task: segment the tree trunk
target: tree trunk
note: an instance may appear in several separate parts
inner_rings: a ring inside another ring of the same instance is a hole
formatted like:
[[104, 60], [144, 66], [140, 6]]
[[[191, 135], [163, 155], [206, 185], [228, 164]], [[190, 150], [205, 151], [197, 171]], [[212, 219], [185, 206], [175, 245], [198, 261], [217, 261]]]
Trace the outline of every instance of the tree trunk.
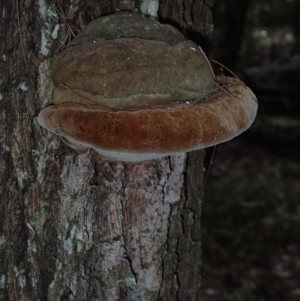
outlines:
[[[203, 174], [203, 151], [181, 154], [136, 164], [112, 163], [101, 163], [97, 154], [93, 150], [79, 155], [62, 143], [58, 137], [47, 132], [38, 125], [36, 117], [40, 110], [52, 101], [53, 88], [50, 76], [50, 67], [62, 40], [66, 42], [92, 19], [119, 10], [135, 10], [139, 3], [131, 1], [99, 1], [93, 0], [77, 1], [13, 0], [0, 2], [1, 21], [0, 96], [0, 137], [1, 141], [0, 158], [0, 300], [167, 300], [199, 300], [201, 254], [200, 243], [200, 220]], [[160, 3], [159, 16], [166, 22], [178, 24], [182, 31], [191, 30], [203, 39], [207, 39], [211, 25], [210, 3], [204, 0], [171, 2], [164, 0]]]

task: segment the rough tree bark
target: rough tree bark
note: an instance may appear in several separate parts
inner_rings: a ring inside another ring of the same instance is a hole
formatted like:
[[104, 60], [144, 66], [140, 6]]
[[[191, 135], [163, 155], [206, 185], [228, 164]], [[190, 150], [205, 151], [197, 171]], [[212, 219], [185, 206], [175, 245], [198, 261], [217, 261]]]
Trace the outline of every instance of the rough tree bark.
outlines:
[[[0, 2], [1, 23], [0, 28], [0, 141], [0, 300], [199, 300], [201, 254], [200, 243], [200, 220], [203, 174], [203, 151], [167, 157], [138, 164], [100, 163], [94, 151], [79, 155], [62, 143], [58, 137], [43, 130], [37, 123], [36, 116], [43, 107], [51, 102], [53, 89], [50, 77], [50, 66], [62, 39], [68, 40], [68, 25], [75, 33], [92, 19], [119, 10], [134, 10], [141, 4], [133, 1], [102, 1], [14, 0]], [[164, 22], [176, 23], [183, 31], [192, 31], [204, 40], [210, 35], [212, 1], [172, 1], [164, 0], [160, 2], [159, 15]]]

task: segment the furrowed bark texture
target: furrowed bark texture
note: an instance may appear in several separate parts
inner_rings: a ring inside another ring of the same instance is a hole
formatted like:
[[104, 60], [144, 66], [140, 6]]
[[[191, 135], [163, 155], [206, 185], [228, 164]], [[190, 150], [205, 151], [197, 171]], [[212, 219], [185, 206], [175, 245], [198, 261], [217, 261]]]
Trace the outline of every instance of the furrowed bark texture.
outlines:
[[[68, 41], [72, 30], [75, 34], [92, 19], [119, 10], [134, 10], [141, 4], [133, 1], [74, 1], [14, 0], [0, 2], [0, 111], [0, 281], [0, 300], [191, 300], [199, 300], [201, 254], [200, 243], [200, 220], [203, 174], [203, 151], [196, 151], [187, 156], [183, 154], [137, 164], [101, 163], [97, 154], [92, 151], [79, 155], [62, 143], [58, 137], [47, 132], [38, 125], [36, 116], [41, 109], [52, 102], [53, 88], [50, 75], [51, 64], [62, 41]], [[159, 15], [163, 20], [177, 23], [182, 30], [191, 30], [203, 38], [207, 38], [211, 24], [210, 4], [205, 1], [164, 1], [160, 2]]]

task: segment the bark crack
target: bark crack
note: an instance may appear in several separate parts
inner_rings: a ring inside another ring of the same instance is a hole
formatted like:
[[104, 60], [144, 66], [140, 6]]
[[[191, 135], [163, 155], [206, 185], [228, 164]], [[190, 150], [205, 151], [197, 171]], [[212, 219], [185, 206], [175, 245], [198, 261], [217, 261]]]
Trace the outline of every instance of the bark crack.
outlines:
[[[168, 156], [167, 161], [168, 166], [169, 170], [164, 181], [160, 181], [162, 176], [159, 170], [154, 164], [154, 167], [158, 178], [158, 182], [157, 187], [161, 187], [162, 199], [162, 203], [170, 207], [168, 214], [167, 221], [166, 249], [162, 257], [161, 266], [161, 273], [162, 273], [160, 285], [158, 292], [158, 300], [164, 297], [166, 292], [163, 291], [163, 288], [167, 286], [166, 282], [169, 274], [166, 274], [166, 269], [168, 269], [168, 262], [165, 261], [169, 259], [170, 253], [173, 253], [174, 251], [170, 245], [171, 241], [172, 212], [173, 212], [172, 208], [174, 206], [165, 200], [168, 196], [168, 192], [166, 191], [166, 187], [170, 177], [170, 173], [174, 170], [172, 163], [171, 156]], [[178, 278], [178, 253], [175, 249], [175, 254], [177, 258], [175, 277]], [[178, 291], [176, 291], [174, 296], [178, 296]]]
[[176, 248], [175, 252], [177, 261], [176, 264], [176, 272], [175, 272], [177, 284], [176, 299], [178, 301], [180, 300], [179, 294], [181, 285], [179, 277], [179, 262], [180, 264], [179, 255], [179, 240], [180, 240], [178, 236], [177, 238]]
[[[162, 279], [160, 285], [158, 296], [160, 297], [161, 296], [161, 292], [163, 284], [163, 283], [165, 280], [165, 257], [168, 255], [164, 255], [162, 259], [161, 267], [162, 275]], [[167, 233], [166, 250], [166, 254], [170, 253], [169, 252], [169, 245], [170, 233], [171, 215], [171, 211], [170, 209], [168, 216], [168, 222]], [[164, 197], [164, 193], [163, 191], [163, 195]]]
[[122, 236], [124, 244], [124, 252], [125, 254], [124, 259], [126, 259], [128, 261], [131, 272], [135, 280], [136, 285], [138, 283], [137, 274], [134, 269], [133, 267], [132, 260], [130, 257], [130, 255], [128, 253], [128, 249], [126, 243], [126, 237], [124, 229], [124, 203], [126, 184], [124, 187], [123, 182], [121, 188], [122, 191], [120, 199], [121, 209], [122, 227]]
[[181, 2], [182, 10], [182, 20], [183, 20], [185, 24], [187, 24], [186, 15], [186, 11], [185, 0], [184, 0]]
[[138, 282], [137, 278], [137, 274], [134, 270], [132, 263], [132, 261], [129, 255], [128, 255], [126, 246], [124, 244], [124, 248], [126, 252], [126, 256], [123, 258], [126, 259], [128, 261], [130, 268], [131, 272], [135, 279], [135, 283], [137, 284]]
[[192, 27], [193, 22], [194, 24], [194, 11], [195, 1], [197, 0], [193, 0], [191, 4], [191, 13], [190, 11], [191, 17], [191, 24], [192, 22], [191, 27]]

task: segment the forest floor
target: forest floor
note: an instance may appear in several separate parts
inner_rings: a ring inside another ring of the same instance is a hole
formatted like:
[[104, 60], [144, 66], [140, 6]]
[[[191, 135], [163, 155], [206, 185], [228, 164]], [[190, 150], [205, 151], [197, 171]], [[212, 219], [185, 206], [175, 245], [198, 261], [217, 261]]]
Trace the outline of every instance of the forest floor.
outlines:
[[300, 120], [277, 116], [265, 116], [261, 114], [249, 131], [232, 141], [218, 146], [206, 186], [203, 204], [202, 219], [203, 264], [202, 269], [202, 301], [300, 301]]

